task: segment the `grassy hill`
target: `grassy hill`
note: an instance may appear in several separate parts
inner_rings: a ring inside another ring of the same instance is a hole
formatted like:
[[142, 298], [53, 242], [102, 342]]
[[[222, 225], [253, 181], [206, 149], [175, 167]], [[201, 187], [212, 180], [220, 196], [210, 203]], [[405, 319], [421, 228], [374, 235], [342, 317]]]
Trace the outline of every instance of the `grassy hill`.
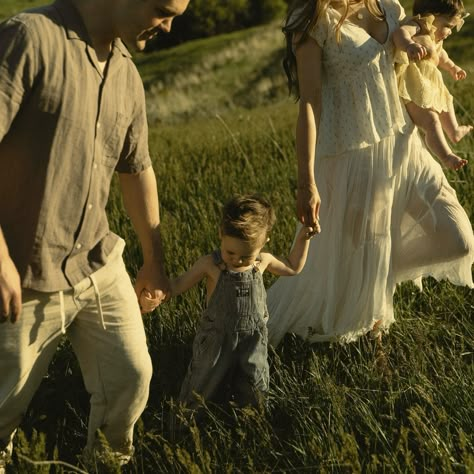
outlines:
[[[263, 414], [252, 410], [228, 410], [212, 405], [206, 412], [206, 423], [199, 427], [191, 424], [177, 443], [172, 440], [168, 427], [169, 413], [189, 360], [194, 329], [204, 303], [204, 288], [198, 288], [166, 304], [144, 319], [155, 371], [148, 405], [137, 428], [135, 457], [124, 473], [275, 473], [306, 472], [351, 473], [474, 472], [474, 369], [474, 291], [427, 279], [423, 294], [410, 284], [401, 285], [395, 296], [396, 322], [385, 339], [383, 356], [369, 337], [347, 346], [324, 344], [310, 345], [290, 335], [271, 354], [271, 395], [268, 408]], [[275, 24], [185, 44], [170, 50], [135, 57], [146, 87], [150, 122], [150, 146], [159, 185], [168, 273], [175, 275], [217, 244], [218, 207], [234, 192], [263, 191], [273, 202], [278, 218], [268, 249], [282, 255], [290, 247], [296, 221], [294, 214], [295, 171], [294, 142], [295, 104], [286, 97], [285, 79], [280, 69], [282, 39]], [[58, 459], [75, 464], [85, 441], [88, 401], [77, 364], [67, 341], [60, 348], [22, 424], [13, 472], [73, 472], [59, 465], [34, 466], [25, 459]], [[462, 31], [445, 42], [450, 55], [469, 72], [468, 80], [449, 84], [461, 123], [474, 123], [474, 60], [472, 56], [474, 20], [468, 19]], [[118, 189], [114, 184], [108, 209], [111, 227], [128, 241], [125, 257], [131, 275], [135, 275], [141, 261], [137, 240], [123, 209]], [[474, 219], [474, 137], [470, 136], [455, 148], [473, 162], [459, 173], [446, 172], [469, 216]], [[0, 16], [19, 2], [1, 1]]]

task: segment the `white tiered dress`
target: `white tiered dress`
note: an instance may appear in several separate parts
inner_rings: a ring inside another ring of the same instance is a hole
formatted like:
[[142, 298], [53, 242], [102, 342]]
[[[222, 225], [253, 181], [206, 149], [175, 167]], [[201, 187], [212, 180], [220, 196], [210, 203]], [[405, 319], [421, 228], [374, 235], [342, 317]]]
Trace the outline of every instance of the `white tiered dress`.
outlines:
[[370, 331], [376, 321], [380, 321], [380, 329], [387, 329], [394, 320], [393, 297], [397, 283], [407, 280], [421, 281], [421, 277], [431, 275], [438, 279], [449, 279], [455, 284], [473, 287], [471, 268], [474, 258], [474, 238], [470, 222], [438, 163], [429, 154], [400, 102], [393, 62], [394, 51], [390, 37], [404, 15], [403, 8], [394, 0], [381, 0], [389, 32], [386, 43], [381, 44], [360, 27], [346, 21], [341, 28], [341, 43], [336, 43], [335, 28], [341, 15], [330, 7], [310, 34], [323, 49], [323, 76], [322, 109], [316, 154], [315, 175], [322, 202], [320, 212], [322, 232], [312, 240], [306, 266], [298, 276], [279, 278], [268, 291], [269, 337], [271, 344], [277, 344], [286, 332], [293, 332], [312, 342], [333, 340], [349, 342]]

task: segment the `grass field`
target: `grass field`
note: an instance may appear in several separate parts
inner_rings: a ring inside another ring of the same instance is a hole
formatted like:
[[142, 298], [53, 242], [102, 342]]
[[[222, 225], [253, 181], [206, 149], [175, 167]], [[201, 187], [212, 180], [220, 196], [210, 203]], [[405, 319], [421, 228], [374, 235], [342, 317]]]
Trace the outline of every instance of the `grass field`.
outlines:
[[[271, 354], [271, 396], [265, 413], [209, 406], [203, 426], [189, 426], [180, 440], [172, 443], [167, 422], [171, 403], [178, 392], [190, 355], [195, 326], [204, 303], [204, 288], [198, 288], [166, 304], [145, 319], [154, 372], [149, 403], [137, 427], [135, 457], [124, 473], [186, 472], [193, 473], [307, 473], [401, 473], [424, 472], [474, 473], [474, 367], [474, 291], [427, 279], [423, 294], [411, 284], [401, 285], [395, 296], [396, 321], [384, 342], [385, 364], [381, 366], [375, 343], [368, 337], [346, 346], [327, 344], [310, 345], [290, 334]], [[219, 206], [234, 192], [263, 191], [274, 204], [278, 218], [268, 249], [283, 255], [290, 247], [296, 222], [294, 215], [295, 164], [293, 131], [297, 106], [286, 97], [284, 78], [280, 70], [281, 38], [276, 24], [183, 45], [171, 50], [136, 57], [147, 90], [150, 124], [150, 146], [159, 185], [167, 269], [172, 276], [187, 268], [198, 256], [216, 247]], [[78, 466], [77, 458], [85, 442], [88, 402], [76, 360], [67, 342], [63, 342], [22, 424], [12, 472], [73, 472], [72, 468], [51, 464], [34, 466], [22, 456], [37, 460], [60, 460]], [[468, 19], [463, 29], [446, 43], [449, 54], [470, 74], [465, 82], [448, 82], [455, 99], [460, 122], [474, 123], [474, 61], [472, 57], [474, 20]], [[131, 275], [135, 274], [141, 262], [138, 244], [114, 183], [108, 209], [111, 227], [128, 242], [125, 257]], [[472, 221], [474, 210], [474, 163], [459, 172], [446, 173]], [[455, 148], [459, 153], [474, 162], [474, 139], [471, 135]], [[12, 12], [21, 2], [1, 1], [0, 17]], [[465, 2], [472, 10], [474, 1]]]

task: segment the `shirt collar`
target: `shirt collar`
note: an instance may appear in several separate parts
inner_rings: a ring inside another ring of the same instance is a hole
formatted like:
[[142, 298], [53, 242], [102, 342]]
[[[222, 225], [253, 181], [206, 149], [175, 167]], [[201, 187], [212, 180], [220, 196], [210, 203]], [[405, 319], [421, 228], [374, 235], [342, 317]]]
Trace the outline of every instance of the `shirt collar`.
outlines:
[[[81, 40], [92, 46], [92, 42], [84, 23], [80, 14], [70, 0], [56, 0], [54, 4], [60, 15], [66, 32], [67, 38], [70, 40]], [[117, 48], [122, 55], [128, 58], [132, 57], [128, 49], [120, 38], [116, 38], [113, 42], [113, 48]]]

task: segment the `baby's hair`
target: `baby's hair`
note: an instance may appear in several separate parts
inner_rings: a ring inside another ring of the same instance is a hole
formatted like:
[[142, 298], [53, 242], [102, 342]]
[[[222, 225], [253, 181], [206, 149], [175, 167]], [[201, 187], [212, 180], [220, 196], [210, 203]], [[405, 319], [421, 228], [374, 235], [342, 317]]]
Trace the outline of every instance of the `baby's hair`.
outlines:
[[413, 11], [413, 15], [425, 15], [429, 14], [438, 15], [445, 15], [450, 18], [457, 16], [463, 16], [465, 13], [465, 9], [462, 0], [414, 0]]
[[250, 195], [236, 195], [227, 202], [223, 207], [221, 224], [220, 229], [223, 236], [233, 237], [250, 242], [256, 242], [261, 239], [267, 237], [275, 222], [275, 216], [271, 205], [267, 199], [260, 195], [256, 194]]

